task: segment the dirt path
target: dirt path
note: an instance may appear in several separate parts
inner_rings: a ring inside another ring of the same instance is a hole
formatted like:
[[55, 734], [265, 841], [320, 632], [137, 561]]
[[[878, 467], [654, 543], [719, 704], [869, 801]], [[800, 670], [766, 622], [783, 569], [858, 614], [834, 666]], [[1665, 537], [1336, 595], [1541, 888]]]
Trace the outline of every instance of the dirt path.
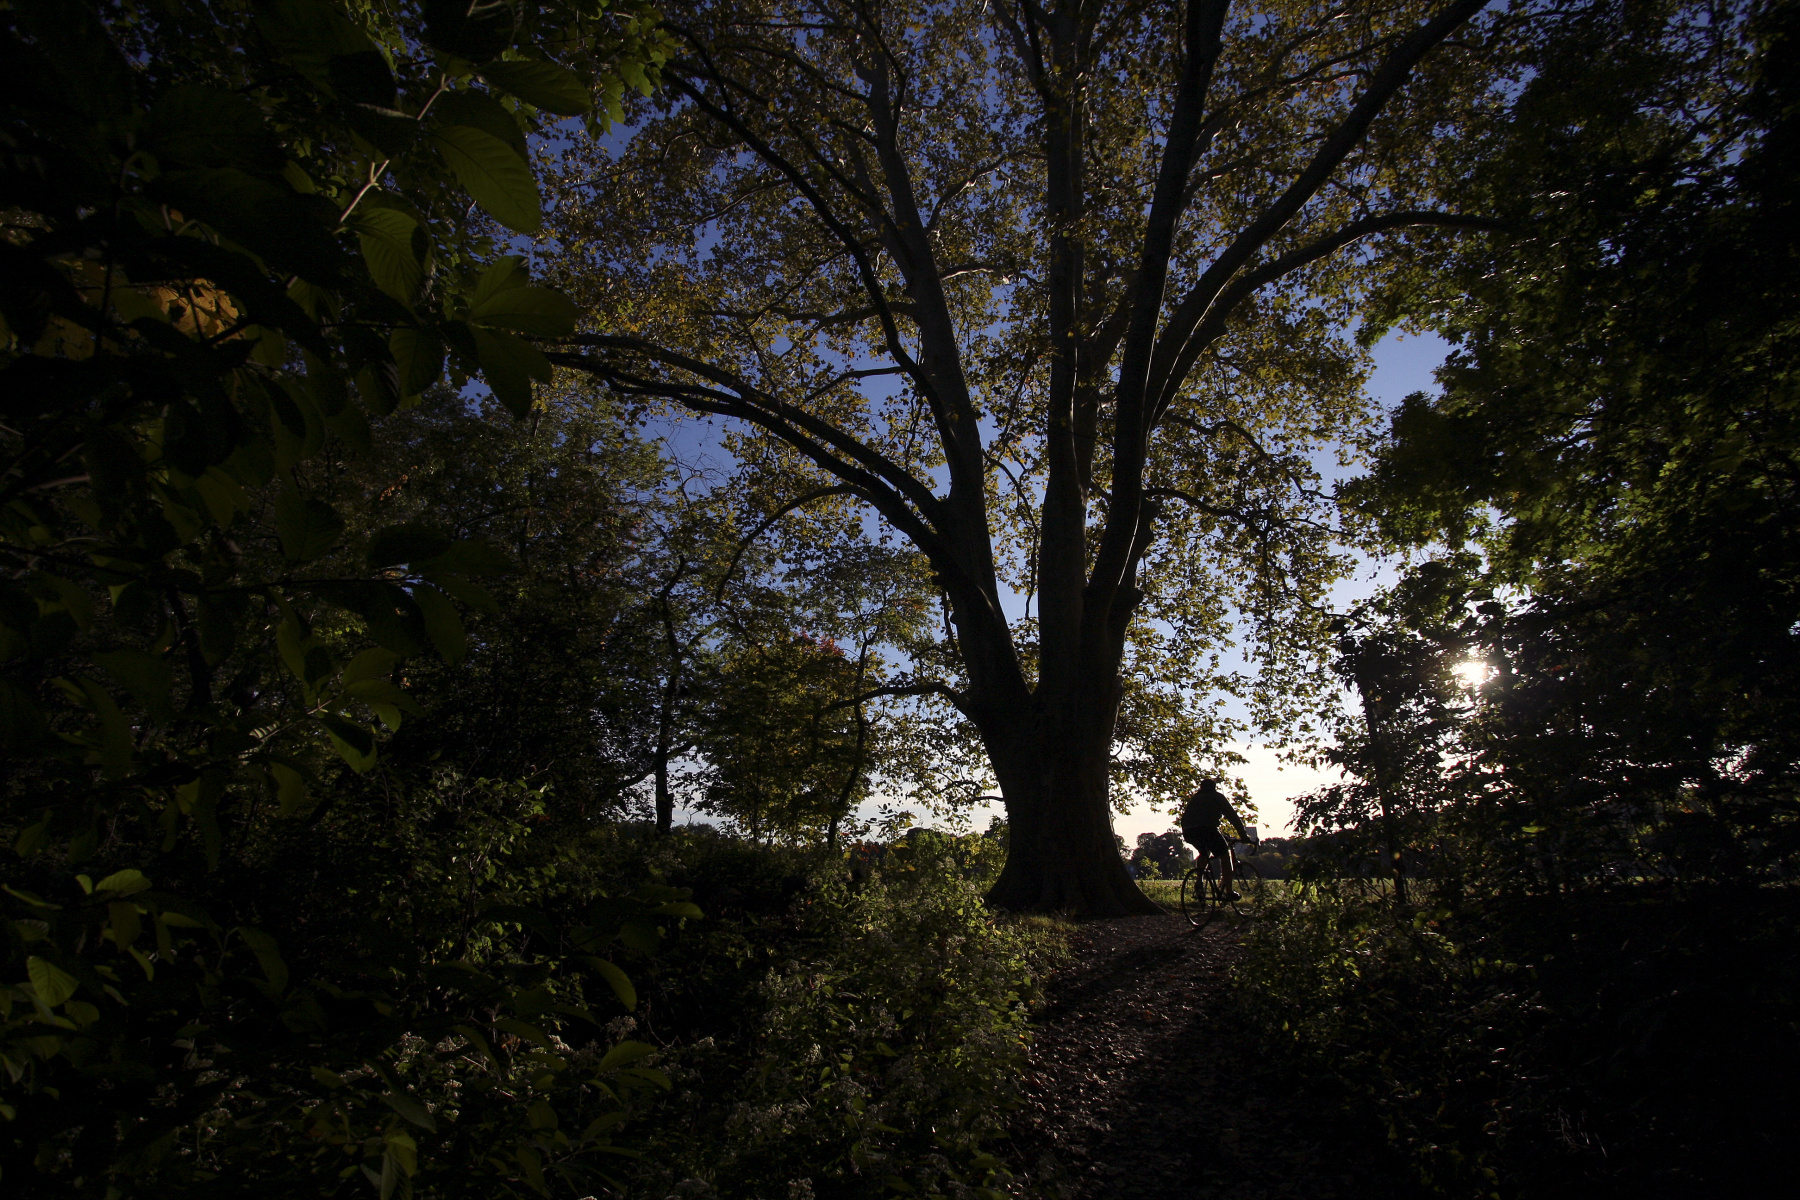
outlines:
[[1237, 949], [1236, 923], [1222, 920], [1199, 932], [1174, 916], [1091, 922], [1076, 936], [1077, 962], [1050, 982], [1050, 1004], [1041, 1016], [1026, 1084], [1029, 1099], [1015, 1121], [1014, 1160], [1029, 1182], [1025, 1194], [1052, 1200], [1352, 1200], [1394, 1197], [1408, 1191], [1385, 1167], [1369, 1130], [1351, 1130], [1323, 1103], [1259, 1067], [1251, 1047], [1233, 1044], [1225, 1006], [1226, 970]]

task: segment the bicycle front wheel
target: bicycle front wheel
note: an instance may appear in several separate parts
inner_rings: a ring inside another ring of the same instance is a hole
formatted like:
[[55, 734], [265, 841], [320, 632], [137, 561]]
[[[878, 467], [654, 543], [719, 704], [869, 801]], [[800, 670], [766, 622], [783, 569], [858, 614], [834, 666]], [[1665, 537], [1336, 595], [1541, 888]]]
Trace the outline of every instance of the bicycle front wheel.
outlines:
[[1182, 877], [1180, 895], [1180, 907], [1182, 914], [1194, 927], [1204, 926], [1216, 912], [1216, 888], [1199, 865], [1186, 871]]

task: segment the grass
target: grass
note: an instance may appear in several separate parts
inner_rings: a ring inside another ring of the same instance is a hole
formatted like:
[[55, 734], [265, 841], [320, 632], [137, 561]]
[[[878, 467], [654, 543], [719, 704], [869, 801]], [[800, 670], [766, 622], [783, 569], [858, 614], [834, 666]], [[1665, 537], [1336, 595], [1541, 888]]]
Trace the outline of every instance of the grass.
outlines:
[[[1138, 886], [1144, 894], [1173, 912], [1179, 911], [1180, 895], [1180, 880], [1149, 880], [1139, 879]], [[1276, 889], [1286, 889], [1286, 882], [1278, 880], [1264, 880], [1247, 876], [1239, 879], [1238, 888], [1243, 897], [1239, 905], [1240, 909], [1259, 903], [1273, 895]]]

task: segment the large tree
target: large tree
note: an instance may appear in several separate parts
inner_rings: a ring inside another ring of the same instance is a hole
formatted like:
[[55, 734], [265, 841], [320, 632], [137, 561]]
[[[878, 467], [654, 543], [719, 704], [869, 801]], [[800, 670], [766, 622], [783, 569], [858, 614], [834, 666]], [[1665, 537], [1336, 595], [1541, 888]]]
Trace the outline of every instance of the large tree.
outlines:
[[1223, 726], [1193, 696], [1234, 683], [1217, 662], [1234, 609], [1258, 622], [1254, 655], [1279, 678], [1324, 629], [1313, 604], [1336, 571], [1309, 452], [1360, 427], [1363, 358], [1343, 334], [1383, 248], [1491, 225], [1479, 215], [1443, 210], [1440, 140], [1504, 101], [1495, 21], [1477, 21], [1485, 0], [1269, 5], [1234, 10], [1228, 0], [1172, 4], [809, 0], [718, 3], [672, 5], [668, 101], [641, 113], [629, 141], [571, 152], [557, 209], [566, 283], [594, 314], [593, 331], [550, 357], [621, 389], [745, 423], [792, 460], [797, 495], [825, 480], [845, 486], [929, 558], [954, 621], [951, 671], [894, 679], [885, 691], [944, 698], [977, 728], [1008, 806], [1009, 863], [989, 898], [1000, 907], [1106, 914], [1152, 911], [1114, 852], [1108, 789], [1120, 772], [1166, 797], [1200, 768], [1190, 751], [1216, 754]]

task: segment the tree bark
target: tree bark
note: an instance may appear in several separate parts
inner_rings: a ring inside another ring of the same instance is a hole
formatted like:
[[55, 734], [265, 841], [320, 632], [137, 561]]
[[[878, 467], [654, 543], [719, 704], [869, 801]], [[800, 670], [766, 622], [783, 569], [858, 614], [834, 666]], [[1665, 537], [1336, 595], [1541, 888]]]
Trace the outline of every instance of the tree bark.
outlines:
[[[1003, 871], [986, 897], [991, 907], [1012, 911], [1060, 913], [1078, 918], [1154, 915], [1165, 911], [1138, 889], [1116, 847], [1109, 798], [1110, 745], [1095, 746], [1092, 736], [1075, 740], [1061, 721], [1022, 722], [1012, 731], [982, 732], [1004, 796], [1008, 820], [1008, 855]], [[1117, 706], [1103, 697], [1089, 697], [1086, 707], [1110, 710]], [[1111, 743], [1111, 719], [1107, 719], [1106, 740]]]

